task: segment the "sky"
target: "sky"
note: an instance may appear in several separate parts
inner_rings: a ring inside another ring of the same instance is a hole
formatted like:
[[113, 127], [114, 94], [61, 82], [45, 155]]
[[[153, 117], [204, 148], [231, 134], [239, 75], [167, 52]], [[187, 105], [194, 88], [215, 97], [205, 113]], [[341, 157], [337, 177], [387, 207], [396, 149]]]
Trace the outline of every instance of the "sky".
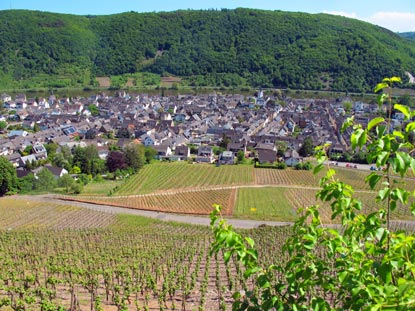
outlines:
[[24, 9], [81, 15], [106, 15], [130, 11], [141, 12], [149, 12], [172, 11], [180, 9], [218, 9], [225, 8], [232, 9], [237, 7], [312, 13], [324, 13], [341, 15], [369, 22], [397, 32], [415, 31], [415, 0], [319, 0], [0, 0], [0, 10], [17, 9]]

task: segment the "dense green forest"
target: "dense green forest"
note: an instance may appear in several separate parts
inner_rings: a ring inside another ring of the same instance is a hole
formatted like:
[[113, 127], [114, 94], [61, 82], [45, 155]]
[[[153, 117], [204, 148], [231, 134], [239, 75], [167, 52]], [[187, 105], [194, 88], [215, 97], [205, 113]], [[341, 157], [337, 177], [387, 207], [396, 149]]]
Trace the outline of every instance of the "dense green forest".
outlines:
[[161, 12], [157, 13], [138, 13], [132, 12], [103, 16], [80, 16], [21, 10], [0, 11], [0, 88], [73, 87], [84, 87], [96, 85], [95, 76], [133, 75], [140, 72], [147, 72], [163, 76], [179, 76], [185, 84], [198, 87], [209, 86], [220, 86], [231, 87], [240, 86], [363, 91], [368, 90], [385, 76], [400, 76], [405, 78], [404, 71], [413, 72], [415, 67], [415, 46], [412, 42], [388, 30], [363, 22], [339, 16], [245, 9]]
[[400, 36], [407, 39], [414, 41], [415, 41], [415, 32], [402, 32], [404, 33], [399, 33]]

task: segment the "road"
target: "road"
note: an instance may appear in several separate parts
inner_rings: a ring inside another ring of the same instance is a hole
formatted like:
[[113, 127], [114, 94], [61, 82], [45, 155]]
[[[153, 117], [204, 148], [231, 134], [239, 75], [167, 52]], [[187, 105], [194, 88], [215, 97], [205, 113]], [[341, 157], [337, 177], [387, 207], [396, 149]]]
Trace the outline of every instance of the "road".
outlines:
[[[54, 202], [58, 202], [61, 204], [74, 205], [80, 207], [102, 212], [114, 214], [128, 214], [148, 217], [164, 221], [170, 221], [198, 225], [210, 226], [210, 220], [209, 216], [204, 216], [184, 215], [169, 213], [134, 209], [122, 207], [109, 206], [105, 205], [71, 201], [63, 201], [52, 195], [41, 195], [39, 196], [27, 196], [28, 199], [32, 200], [36, 200], [36, 198], [43, 201], [45, 200]], [[236, 228], [247, 229], [256, 228], [262, 225], [277, 226], [292, 225], [292, 222], [263, 221], [226, 218], [225, 218], [229, 224]]]
[[[210, 220], [209, 216], [203, 216], [185, 215], [161, 212], [141, 210], [122, 207], [108, 206], [109, 205], [87, 203], [83, 202], [69, 201], [59, 199], [56, 195], [49, 195], [27, 196], [23, 195], [18, 197], [30, 200], [35, 200], [46, 201], [69, 205], [72, 205], [97, 211], [113, 214], [128, 214], [147, 217], [167, 222], [170, 221], [188, 224], [210, 226]], [[247, 229], [257, 228], [262, 225], [275, 226], [280, 226], [293, 225], [293, 222], [266, 221], [260, 220], [249, 220], [230, 218], [225, 217], [228, 223], [229, 224], [236, 228]], [[409, 220], [395, 220], [397, 221], [390, 221], [397, 224], [399, 228], [406, 228], [412, 230], [415, 225], [415, 221]], [[337, 227], [340, 225], [332, 224], [328, 224], [324, 226]]]

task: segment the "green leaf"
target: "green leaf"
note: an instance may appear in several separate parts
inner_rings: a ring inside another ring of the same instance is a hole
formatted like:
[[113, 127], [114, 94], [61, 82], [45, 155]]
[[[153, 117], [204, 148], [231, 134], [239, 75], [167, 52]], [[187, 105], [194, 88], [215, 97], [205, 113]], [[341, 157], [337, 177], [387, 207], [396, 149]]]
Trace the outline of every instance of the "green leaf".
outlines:
[[230, 251], [226, 251], [223, 256], [225, 264], [226, 263], [228, 263], [232, 255], [232, 252]]
[[375, 88], [374, 89], [374, 93], [376, 93], [381, 90], [385, 88], [389, 87], [388, 83], [384, 82], [377, 84]]
[[377, 198], [378, 201], [384, 201], [388, 196], [390, 192], [390, 190], [387, 186], [386, 188], [379, 190]]
[[405, 129], [406, 133], [411, 133], [409, 132], [415, 131], [415, 122], [411, 122], [407, 124]]
[[271, 285], [266, 275], [260, 275], [257, 279], [257, 281], [260, 287], [265, 288], [267, 288], [271, 286]]
[[378, 270], [380, 276], [385, 283], [390, 283], [392, 279], [392, 267], [390, 263], [388, 262], [381, 264]]
[[381, 94], [377, 97], [377, 101], [379, 109], [381, 109], [384, 103], [387, 99], [388, 98], [388, 94], [384, 93], [382, 94]]
[[365, 144], [367, 137], [366, 131], [360, 128], [358, 128], [352, 133], [351, 138], [352, 149], [356, 149], [357, 146], [361, 147]]
[[392, 159], [394, 160], [393, 162], [394, 166], [394, 170], [399, 173], [402, 173], [402, 171], [405, 167], [405, 163], [404, 159], [401, 154], [402, 153], [398, 152], [396, 154], [396, 158]]
[[370, 186], [371, 189], [374, 189], [376, 185], [382, 177], [383, 176], [381, 176], [374, 172], [370, 173], [365, 179], [365, 182], [368, 182]]
[[253, 248], [255, 243], [253, 239], [249, 237], [245, 237], [245, 239], [249, 246]]
[[379, 153], [377, 157], [376, 164], [377, 167], [383, 167], [386, 163], [386, 162], [389, 157], [389, 153], [385, 151], [383, 151]]
[[324, 167], [324, 166], [323, 164], [320, 164], [316, 165], [313, 169], [313, 173], [314, 175], [320, 172]]
[[377, 117], [377, 118], [372, 119], [369, 123], [367, 128], [369, 132], [374, 126], [375, 126], [380, 123], [385, 121], [385, 119], [381, 117]]
[[401, 78], [399, 77], [394, 76], [388, 79], [390, 80], [388, 81], [392, 82], [396, 82], [401, 83]]
[[394, 110], [395, 109], [399, 111], [404, 114], [406, 119], [409, 119], [410, 118], [410, 114], [411, 114], [410, 110], [407, 106], [399, 104], [395, 104], [394, 106]]
[[394, 189], [395, 194], [397, 199], [399, 199], [399, 201], [405, 204], [407, 203], [410, 193], [404, 189], [399, 188], [395, 188], [397, 189]]
[[410, 164], [410, 166], [414, 175], [415, 175], [415, 159], [413, 158], [412, 157]]
[[345, 133], [343, 132], [354, 123], [354, 116], [347, 118], [343, 123], [341, 129], [341, 133]]
[[348, 275], [348, 271], [342, 271], [338, 273], [338, 277], [340, 282], [341, 282], [342, 284]]
[[382, 241], [385, 236], [386, 230], [386, 229], [382, 227], [382, 228], [377, 229], [375, 234], [376, 238], [380, 241]]
[[405, 139], [405, 135], [400, 131], [393, 131], [393, 134], [394, 136], [399, 138], [403, 140]]

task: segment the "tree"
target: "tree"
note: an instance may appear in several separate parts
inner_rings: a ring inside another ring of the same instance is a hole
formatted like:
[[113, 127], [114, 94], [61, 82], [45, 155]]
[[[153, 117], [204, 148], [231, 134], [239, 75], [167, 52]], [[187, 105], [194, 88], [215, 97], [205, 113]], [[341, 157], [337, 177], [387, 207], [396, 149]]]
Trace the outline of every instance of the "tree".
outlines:
[[55, 166], [64, 168], [69, 171], [71, 170], [70, 164], [68, 162], [64, 157], [65, 156], [61, 153], [56, 153], [54, 157], [53, 158], [52, 162]]
[[49, 155], [52, 159], [55, 154], [56, 154], [59, 147], [59, 145], [55, 143], [47, 143], [49, 144], [45, 144], [44, 146], [47, 152], [49, 158]]
[[19, 178], [19, 192], [22, 193], [26, 193], [32, 191], [34, 186], [35, 180], [36, 180], [34, 175], [33, 173], [29, 173], [29, 174], [21, 178]]
[[245, 154], [243, 150], [239, 150], [237, 154], [237, 159], [239, 164], [240, 162], [240, 164], [244, 162], [245, 160]]
[[0, 156], [0, 196], [3, 196], [9, 192], [13, 192], [17, 190], [18, 186], [18, 181], [15, 168], [13, 166], [8, 160], [5, 156]]
[[127, 168], [127, 165], [126, 158], [123, 152], [119, 151], [110, 151], [107, 157], [106, 164], [107, 167], [110, 172], [114, 172], [117, 170], [121, 170]]
[[350, 101], [346, 101], [344, 102], [343, 103], [343, 107], [346, 113], [349, 114], [351, 111], [353, 107], [353, 105]]
[[65, 145], [66, 146], [62, 146], [60, 152], [63, 156], [66, 161], [68, 161], [69, 164], [71, 164], [73, 159], [71, 151], [69, 147]]
[[33, 128], [33, 132], [37, 133], [37, 131], [38, 133], [41, 129], [38, 123], [35, 123]]
[[[212, 247], [212, 252], [222, 252], [226, 264], [233, 256], [245, 267], [244, 278], [253, 278], [255, 291], [243, 293], [238, 290], [233, 296], [235, 300], [232, 310], [415, 310], [415, 278], [413, 264], [415, 260], [415, 234], [410, 231], [394, 230], [391, 226], [391, 213], [400, 205], [407, 206], [415, 215], [415, 203], [410, 203], [409, 199], [414, 198], [415, 194], [403, 187], [404, 183], [397, 180], [397, 176], [406, 177], [410, 170], [415, 175], [414, 145], [408, 139], [415, 130], [415, 111], [411, 111], [407, 106], [396, 104], [393, 107], [405, 115], [407, 125], [403, 131], [390, 131], [391, 120], [378, 117], [370, 121], [365, 129], [359, 124], [355, 124], [353, 118], [348, 119], [341, 130], [352, 126], [351, 144], [353, 149], [367, 149], [369, 162], [384, 169], [372, 172], [364, 179], [372, 190], [378, 187], [376, 202], [385, 202], [385, 206], [369, 214], [361, 213], [362, 202], [353, 197], [353, 188], [335, 178], [335, 172], [330, 166], [320, 181], [321, 188], [317, 193], [317, 198], [331, 207], [332, 219], [340, 221], [339, 228], [325, 226], [320, 219], [319, 206], [315, 205], [302, 210], [292, 229], [292, 236], [288, 238], [284, 246], [288, 259], [284, 264], [279, 262], [263, 268], [259, 263], [254, 241], [234, 231], [220, 215], [222, 209], [217, 204], [211, 215], [211, 224], [215, 238]], [[395, 77], [386, 79], [376, 87], [375, 91], [385, 90], [379, 98], [379, 106], [386, 102], [392, 107], [390, 92], [392, 84], [401, 80]], [[328, 159], [327, 152], [329, 144], [316, 148], [317, 164], [314, 169], [314, 173], [320, 173]]]
[[303, 142], [299, 150], [299, 155], [303, 157], [306, 157], [312, 155], [314, 150], [313, 142], [311, 138], [312, 137], [306, 137]]
[[96, 129], [89, 129], [85, 134], [85, 139], [95, 139], [96, 137], [97, 132]]
[[124, 152], [125, 157], [126, 161], [128, 167], [130, 167], [136, 172], [144, 165], [145, 159], [145, 153], [144, 146], [140, 144], [131, 143], [125, 147]]
[[221, 142], [220, 140], [219, 147], [220, 147], [226, 150], [228, 145], [230, 142], [230, 138], [228, 137], [224, 134], [222, 136]]
[[5, 130], [7, 127], [7, 122], [5, 121], [0, 121], [0, 130]]
[[81, 193], [83, 189], [83, 185], [82, 183], [75, 182], [71, 184], [71, 189], [75, 194], [79, 194]]
[[287, 142], [283, 141], [276, 141], [275, 144], [277, 148], [277, 156], [279, 157], [283, 157], [288, 148], [288, 146]]
[[96, 105], [92, 104], [88, 106], [87, 109], [91, 112], [92, 116], [98, 116], [100, 112], [99, 111], [98, 107]]
[[151, 162], [154, 158], [155, 155], [157, 155], [157, 151], [154, 148], [150, 147], [145, 147], [145, 159], [147, 164], [151, 163]]
[[90, 145], [84, 148], [78, 146], [74, 149], [73, 156], [73, 165], [77, 166], [81, 169], [82, 173], [95, 175], [101, 173], [105, 171], [105, 161], [100, 159], [98, 153], [97, 147], [94, 145]]
[[120, 128], [117, 132], [117, 133], [116, 137], [119, 138], [127, 138], [127, 139], [131, 138], [131, 134], [128, 128], [122, 127], [124, 128]]
[[53, 190], [56, 186], [57, 183], [55, 178], [53, 174], [46, 168], [42, 168], [36, 175], [37, 179], [35, 180], [34, 187], [35, 190], [44, 191], [48, 191]]
[[73, 178], [68, 174], [63, 174], [58, 180], [58, 186], [63, 187], [65, 188], [67, 193], [69, 193], [70, 190], [73, 183], [75, 182]]

